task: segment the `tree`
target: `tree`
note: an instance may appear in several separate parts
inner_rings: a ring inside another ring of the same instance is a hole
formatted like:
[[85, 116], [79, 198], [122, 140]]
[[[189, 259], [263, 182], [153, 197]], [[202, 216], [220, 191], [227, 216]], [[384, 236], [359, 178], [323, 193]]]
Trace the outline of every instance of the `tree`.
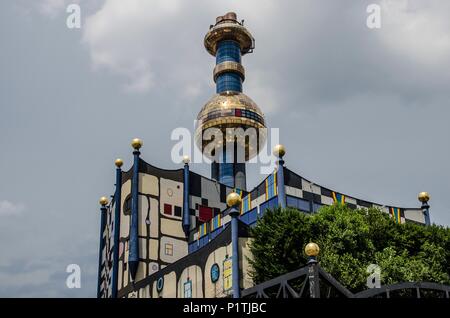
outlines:
[[362, 209], [351, 209], [345, 205], [338, 204], [331, 206], [324, 206], [315, 214], [306, 214], [293, 208], [267, 210], [263, 217], [252, 230], [254, 240], [250, 248], [253, 255], [251, 274], [255, 283], [260, 283], [297, 269], [306, 265], [307, 259], [303, 247], [310, 242], [316, 242], [320, 247], [319, 262], [323, 268], [351, 291], [356, 292], [367, 289], [366, 282], [369, 274], [365, 271], [370, 264], [377, 264], [381, 269], [381, 284], [391, 284], [406, 281], [426, 281], [446, 284], [450, 284], [450, 229], [438, 225], [426, 226], [411, 223], [397, 224], [384, 212], [376, 208]]

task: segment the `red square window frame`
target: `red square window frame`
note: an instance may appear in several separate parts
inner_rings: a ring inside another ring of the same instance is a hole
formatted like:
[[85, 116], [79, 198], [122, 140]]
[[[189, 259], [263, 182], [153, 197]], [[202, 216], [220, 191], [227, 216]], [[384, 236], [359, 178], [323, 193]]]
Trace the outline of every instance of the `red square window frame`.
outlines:
[[167, 215], [172, 215], [172, 205], [168, 204], [165, 203], [164, 206], [164, 214]]
[[[202, 222], [206, 222], [210, 221], [213, 217], [213, 210], [211, 207], [199, 205], [199, 221]], [[205, 213], [208, 213], [208, 215], [205, 215]]]

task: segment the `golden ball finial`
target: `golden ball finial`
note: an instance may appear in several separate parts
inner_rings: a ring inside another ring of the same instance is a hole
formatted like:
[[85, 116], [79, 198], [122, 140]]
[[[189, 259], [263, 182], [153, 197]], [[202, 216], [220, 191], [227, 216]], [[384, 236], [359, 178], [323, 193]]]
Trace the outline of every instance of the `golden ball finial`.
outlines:
[[184, 164], [188, 164], [190, 161], [190, 157], [186, 155], [184, 155], [182, 160]]
[[143, 141], [142, 140], [138, 138], [134, 138], [132, 141], [131, 146], [132, 144], [132, 146], [135, 150], [139, 150], [142, 146], [143, 145]]
[[123, 164], [123, 160], [119, 158], [115, 160], [115, 163], [116, 167], [120, 168]]
[[99, 201], [100, 205], [105, 206], [108, 204], [108, 200], [107, 197], [103, 196], [102, 196]]
[[285, 145], [279, 144], [277, 144], [273, 149], [273, 153], [276, 157], [280, 157], [280, 158], [284, 156], [286, 152], [286, 150], [284, 146]]
[[319, 246], [315, 243], [311, 242], [305, 246], [305, 254], [310, 257], [314, 257], [318, 255], [320, 250]]
[[229, 207], [236, 206], [241, 203], [241, 198], [239, 194], [235, 192], [231, 192], [227, 197], [226, 200], [227, 204]]
[[428, 202], [430, 198], [429, 194], [427, 193], [429, 192], [420, 192], [418, 196], [418, 200], [423, 203]]

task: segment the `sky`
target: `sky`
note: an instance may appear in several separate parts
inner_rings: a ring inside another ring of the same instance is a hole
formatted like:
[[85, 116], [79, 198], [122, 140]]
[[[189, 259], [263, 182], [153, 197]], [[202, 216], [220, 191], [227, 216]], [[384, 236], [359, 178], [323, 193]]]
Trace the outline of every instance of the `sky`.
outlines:
[[[429, 191], [432, 223], [450, 225], [450, 208], [446, 201], [450, 192], [450, 36], [450, 1], [392, 0], [369, 1], [205, 0], [5, 0], [0, 3], [0, 297], [96, 297], [99, 233], [99, 197], [113, 194], [115, 173], [114, 160], [119, 157], [125, 159], [124, 169], [128, 170], [132, 163], [131, 138], [143, 138], [142, 159], [161, 168], [174, 169], [181, 167], [171, 161], [170, 153], [175, 142], [169, 138], [174, 128], [185, 127], [192, 131], [196, 115], [215, 90], [212, 74], [215, 61], [203, 48], [203, 37], [217, 16], [234, 10], [256, 38], [255, 52], [242, 57], [246, 73], [243, 91], [256, 102], [265, 114], [268, 126], [280, 129], [280, 140], [286, 147], [286, 166], [315, 183], [355, 197], [388, 205], [418, 208], [417, 193]], [[82, 28], [68, 29], [66, 7], [73, 3], [80, 4]], [[381, 29], [367, 28], [367, 6], [373, 3], [381, 6]], [[66, 285], [68, 264], [78, 264], [81, 269], [81, 288], [69, 289]], [[250, 166], [247, 186], [251, 188], [263, 178], [255, 166]], [[208, 176], [207, 164], [192, 164], [191, 169]]]

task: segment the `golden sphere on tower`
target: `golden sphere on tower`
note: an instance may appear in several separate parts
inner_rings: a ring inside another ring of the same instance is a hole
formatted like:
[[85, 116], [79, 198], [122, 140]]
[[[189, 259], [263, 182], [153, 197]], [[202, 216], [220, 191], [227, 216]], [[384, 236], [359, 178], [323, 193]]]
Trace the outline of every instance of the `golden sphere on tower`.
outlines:
[[190, 157], [186, 155], [184, 155], [182, 160], [184, 164], [188, 164], [190, 161]]
[[285, 155], [286, 151], [285, 146], [281, 144], [277, 144], [274, 148], [273, 150], [273, 154], [277, 157], [283, 157]]
[[131, 146], [132, 144], [132, 146], [135, 150], [139, 150], [142, 146], [143, 145], [143, 141], [142, 140], [138, 138], [134, 138], [132, 141]]
[[418, 200], [423, 203], [428, 202], [430, 198], [429, 194], [427, 193], [429, 192], [420, 192], [418, 196]]
[[241, 203], [241, 198], [239, 194], [235, 192], [231, 192], [227, 197], [226, 200], [227, 204], [229, 207], [236, 206]]
[[115, 163], [116, 167], [120, 168], [123, 164], [123, 160], [119, 158], [115, 160]]
[[319, 246], [315, 243], [311, 242], [305, 246], [305, 253], [307, 256], [314, 257], [318, 255], [320, 250]]
[[108, 204], [108, 200], [107, 197], [103, 196], [102, 196], [99, 201], [100, 205], [105, 206]]
[[[238, 136], [245, 138], [237, 138], [237, 143], [245, 152], [245, 161], [255, 157], [259, 152], [261, 147], [265, 144], [267, 135], [264, 115], [256, 103], [249, 97], [243, 93], [232, 91], [226, 91], [215, 95], [203, 106], [197, 117], [197, 121], [195, 131], [195, 140], [197, 147], [201, 150], [204, 155], [213, 160], [215, 156], [205, 152], [205, 148], [213, 142], [226, 147], [227, 142], [234, 141], [235, 137], [234, 133]], [[222, 134], [222, 138], [215, 139], [213, 141], [205, 136], [211, 133], [214, 135], [219, 132]], [[239, 135], [246, 132], [247, 137]]]

